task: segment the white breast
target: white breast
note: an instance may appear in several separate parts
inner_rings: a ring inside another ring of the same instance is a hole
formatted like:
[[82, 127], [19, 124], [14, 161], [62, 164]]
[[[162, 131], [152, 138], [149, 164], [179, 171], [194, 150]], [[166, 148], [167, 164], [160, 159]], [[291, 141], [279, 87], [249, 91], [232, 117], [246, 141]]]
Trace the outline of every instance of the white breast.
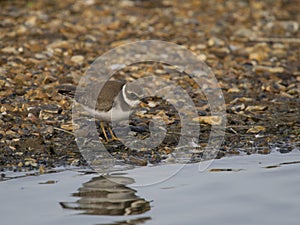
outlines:
[[114, 110], [112, 110], [112, 109], [106, 112], [96, 111], [98, 110], [92, 109], [90, 108], [82, 105], [82, 106], [88, 113], [92, 115], [97, 119], [101, 121], [103, 121], [107, 122], [111, 121], [112, 117], [112, 113], [114, 113], [113, 118], [114, 120], [119, 121], [123, 120], [128, 119], [129, 115], [130, 115], [130, 111], [125, 111], [127, 112], [122, 111], [122, 110], [119, 104], [117, 104], [114, 106]]

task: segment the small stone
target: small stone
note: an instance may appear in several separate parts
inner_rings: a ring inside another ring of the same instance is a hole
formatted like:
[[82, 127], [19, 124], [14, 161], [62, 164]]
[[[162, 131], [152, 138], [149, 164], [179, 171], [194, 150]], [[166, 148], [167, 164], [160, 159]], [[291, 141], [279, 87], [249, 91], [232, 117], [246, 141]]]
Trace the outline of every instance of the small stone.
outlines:
[[201, 54], [197, 55], [197, 58], [202, 61], [206, 61], [207, 60], [207, 56], [204, 54]]
[[25, 21], [25, 25], [32, 27], [32, 26], [36, 25], [37, 17], [35, 16], [31, 16]]
[[269, 154], [271, 151], [271, 149], [267, 147], [265, 147], [259, 150], [258, 151], [259, 154]]
[[22, 152], [16, 152], [15, 155], [21, 156], [25, 153]]
[[157, 106], [157, 103], [153, 101], [149, 101], [148, 104], [150, 108], [153, 108]]
[[173, 154], [169, 154], [167, 159], [165, 160], [167, 164], [168, 163], [175, 163], [176, 161], [176, 159], [171, 155]]
[[14, 54], [18, 53], [16, 49], [13, 47], [4, 47], [6, 48], [2, 48], [1, 51], [1, 52], [5, 53], [9, 53]]
[[228, 91], [226, 92], [231, 93], [236, 93], [240, 92], [240, 89], [236, 87], [235, 87], [228, 89]]
[[231, 107], [231, 109], [234, 113], [238, 113], [242, 111], [244, 111], [245, 107], [246, 108], [245, 104], [241, 103], [243, 104], [236, 105]]
[[247, 111], [263, 111], [267, 109], [269, 107], [265, 106], [246, 106], [248, 107], [244, 110]]
[[63, 124], [62, 123], [61, 128], [68, 131], [73, 131], [74, 126], [73, 123], [69, 123], [65, 124]]
[[37, 59], [46, 59], [47, 57], [47, 56], [41, 53], [37, 53], [33, 55], [35, 56], [34, 57]]
[[209, 39], [208, 42], [208, 46], [224, 46], [225, 42], [222, 40], [218, 38], [214, 37], [213, 37]]
[[56, 114], [60, 113], [62, 110], [60, 106], [58, 105], [53, 104], [49, 104], [47, 105], [43, 105], [41, 108], [42, 111], [47, 113]]
[[84, 60], [84, 56], [80, 55], [76, 55], [72, 57], [71, 60], [73, 62], [77, 64], [82, 64]]
[[234, 34], [234, 36], [242, 38], [245, 38], [250, 39], [255, 37], [256, 32], [253, 31], [249, 29], [245, 28], [241, 28], [241, 29], [236, 30]]
[[80, 161], [77, 159], [76, 159], [72, 161], [70, 165], [73, 166], [79, 166]]
[[193, 121], [197, 122], [204, 123], [212, 125], [218, 125], [222, 124], [222, 117], [218, 116], [200, 116], [198, 117], [193, 119]]
[[49, 180], [45, 182], [41, 182], [38, 184], [55, 184], [58, 182], [54, 180]]
[[145, 166], [147, 165], [147, 161], [144, 159], [139, 158], [132, 156], [130, 156], [129, 159], [130, 163], [134, 163], [132, 164], [140, 166]]
[[249, 129], [248, 129], [246, 133], [257, 133], [262, 132], [266, 130], [266, 128], [262, 126], [255, 126], [253, 127]]
[[5, 177], [5, 174], [3, 173], [1, 173], [0, 177], [0, 181], [3, 181]]
[[293, 96], [285, 92], [280, 92], [280, 95], [283, 97], [293, 99], [291, 98], [295, 98]]
[[255, 72], [262, 72], [277, 73], [282, 73], [284, 72], [284, 68], [282, 67], [275, 67], [259, 66], [255, 66], [254, 69]]
[[249, 59], [258, 61], [259, 62], [264, 60], [267, 59], [268, 55], [266, 52], [254, 52], [249, 54]]
[[39, 173], [42, 174], [46, 173], [45, 172], [45, 167], [42, 165], [40, 165], [39, 169]]

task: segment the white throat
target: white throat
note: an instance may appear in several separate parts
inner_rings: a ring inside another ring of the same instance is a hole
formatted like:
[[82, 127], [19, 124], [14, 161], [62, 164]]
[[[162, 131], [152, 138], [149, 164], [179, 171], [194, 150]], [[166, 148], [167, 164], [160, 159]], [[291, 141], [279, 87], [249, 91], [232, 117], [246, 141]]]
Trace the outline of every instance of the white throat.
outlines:
[[122, 88], [122, 93], [124, 100], [130, 107], [134, 107], [136, 105], [141, 101], [138, 100], [132, 100], [128, 98], [127, 99], [126, 89], [125, 91], [126, 87], [126, 83]]

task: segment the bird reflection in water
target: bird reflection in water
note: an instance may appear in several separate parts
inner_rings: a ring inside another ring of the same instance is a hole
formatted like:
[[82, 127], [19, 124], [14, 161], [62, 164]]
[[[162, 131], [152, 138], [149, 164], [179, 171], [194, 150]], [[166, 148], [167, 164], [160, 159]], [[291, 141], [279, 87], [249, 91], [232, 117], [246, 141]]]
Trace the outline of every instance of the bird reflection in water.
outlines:
[[136, 195], [136, 190], [126, 186], [135, 182], [132, 178], [117, 176], [100, 176], [93, 178], [89, 181], [83, 184], [83, 187], [79, 188], [77, 192], [72, 194], [72, 196], [81, 198], [74, 202], [60, 202], [60, 204], [63, 208], [83, 211], [83, 214], [94, 215], [136, 215], [144, 213], [150, 210], [150, 202]]

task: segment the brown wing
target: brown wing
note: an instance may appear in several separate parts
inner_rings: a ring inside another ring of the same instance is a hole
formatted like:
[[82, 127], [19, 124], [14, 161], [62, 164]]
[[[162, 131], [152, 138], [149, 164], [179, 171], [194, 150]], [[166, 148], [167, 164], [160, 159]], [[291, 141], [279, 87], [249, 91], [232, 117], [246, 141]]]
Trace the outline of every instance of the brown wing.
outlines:
[[[115, 98], [119, 93], [121, 91], [122, 87], [125, 83], [126, 82], [116, 81], [107, 81], [102, 88], [102, 89], [97, 99], [96, 107], [98, 110], [105, 111], [109, 111], [112, 107]], [[92, 108], [92, 99], [96, 99], [95, 98], [96, 93], [92, 93], [92, 91], [87, 93], [86, 94], [86, 89], [81, 90], [83, 91], [77, 90], [75, 85], [68, 84], [64, 84], [56, 87], [58, 89], [58, 93], [71, 97], [74, 97], [75, 93], [76, 90], [77, 92], [77, 97], [76, 101], [88, 107]], [[99, 83], [99, 87], [102, 84], [104, 83]]]
[[97, 100], [96, 108], [99, 110], [104, 111], [108, 111], [111, 109], [114, 102], [115, 98], [120, 92], [122, 88], [122, 87], [125, 83], [124, 82], [116, 81], [107, 81], [103, 87], [101, 91]]

